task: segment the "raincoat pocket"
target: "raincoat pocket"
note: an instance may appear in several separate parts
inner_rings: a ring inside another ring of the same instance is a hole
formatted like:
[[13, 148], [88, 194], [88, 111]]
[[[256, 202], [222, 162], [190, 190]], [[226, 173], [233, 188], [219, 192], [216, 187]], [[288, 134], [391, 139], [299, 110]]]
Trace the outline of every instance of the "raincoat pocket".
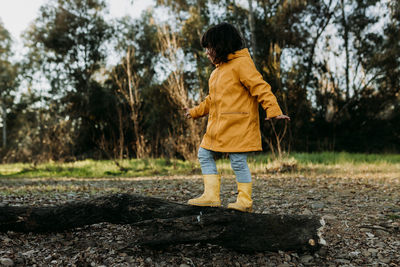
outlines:
[[219, 146], [234, 148], [238, 144], [243, 142], [246, 134], [244, 134], [248, 131], [251, 121], [250, 117], [249, 112], [222, 112], [219, 119], [217, 129], [217, 139], [220, 143]]

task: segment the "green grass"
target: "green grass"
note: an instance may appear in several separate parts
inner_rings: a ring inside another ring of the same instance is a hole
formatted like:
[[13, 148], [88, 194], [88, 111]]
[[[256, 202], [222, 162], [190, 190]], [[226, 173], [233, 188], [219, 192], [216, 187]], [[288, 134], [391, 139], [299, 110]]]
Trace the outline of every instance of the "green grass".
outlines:
[[197, 169], [196, 164], [187, 161], [159, 159], [135, 159], [118, 161], [123, 170], [122, 170], [112, 161], [105, 161], [107, 160], [97, 161], [88, 159], [83, 161], [78, 161], [67, 163], [57, 163], [53, 162], [40, 164], [33, 166], [29, 164], [18, 163], [14, 164], [0, 164], [0, 177], [17, 178], [29, 178], [62, 177], [84, 177], [88, 178], [101, 177], [132, 177], [143, 176], [166, 175], [174, 175], [200, 172], [200, 169]]
[[324, 152], [322, 153], [294, 153], [290, 156], [292, 156], [300, 163], [326, 164], [326, 165], [347, 163], [360, 164], [369, 163], [373, 164], [388, 163], [394, 163], [392, 164], [400, 163], [400, 154], [373, 154], [351, 153], [342, 152], [338, 153], [328, 152]]
[[[173, 160], [161, 159], [134, 159], [118, 161], [120, 165], [124, 169], [120, 169], [113, 161], [105, 160], [100, 161], [88, 160], [65, 163], [52, 162], [40, 164], [33, 166], [29, 164], [18, 163], [12, 164], [0, 164], [0, 177], [9, 178], [26, 178], [69, 177], [84, 178], [107, 177], [125, 177], [179, 175], [200, 174], [201, 170], [198, 162], [192, 162], [173, 159]], [[275, 160], [268, 154], [261, 154], [251, 155], [248, 160], [251, 171], [256, 174], [261, 174], [273, 172], [301, 172], [309, 174], [312, 172], [321, 174], [326, 173], [338, 172], [343, 173], [357, 171], [362, 174], [366, 169], [370, 172], [375, 173], [383, 172], [400, 173], [400, 155], [394, 154], [364, 154], [323, 152], [325, 153], [293, 153], [289, 156], [279, 160]], [[217, 161], [217, 166], [222, 174], [233, 174], [228, 157]]]

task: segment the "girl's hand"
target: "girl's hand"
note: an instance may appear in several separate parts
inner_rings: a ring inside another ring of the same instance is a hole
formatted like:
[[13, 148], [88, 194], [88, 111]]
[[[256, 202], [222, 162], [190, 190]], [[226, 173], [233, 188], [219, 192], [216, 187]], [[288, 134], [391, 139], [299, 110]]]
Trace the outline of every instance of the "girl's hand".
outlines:
[[189, 112], [189, 108], [185, 107], [186, 108], [183, 108], [185, 113], [184, 114], [186, 118], [192, 118]]
[[275, 117], [271, 118], [266, 118], [265, 120], [277, 119], [281, 119], [290, 121], [290, 117], [286, 115], [282, 115], [284, 114], [280, 115], [279, 115]]

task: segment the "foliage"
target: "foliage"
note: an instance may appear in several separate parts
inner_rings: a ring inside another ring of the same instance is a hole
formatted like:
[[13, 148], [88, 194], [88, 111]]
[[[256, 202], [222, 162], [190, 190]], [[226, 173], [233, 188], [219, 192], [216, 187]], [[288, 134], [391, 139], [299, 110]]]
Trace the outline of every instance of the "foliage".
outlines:
[[7, 152], [9, 146], [7, 140], [11, 138], [7, 136], [10, 134], [8, 129], [10, 125], [11, 113], [14, 108], [15, 96], [14, 92], [18, 86], [19, 82], [18, 80], [19, 68], [18, 64], [11, 62], [12, 52], [11, 48], [12, 46], [12, 41], [9, 32], [5, 29], [0, 20], [0, 117], [2, 132], [0, 156], [4, 156]]
[[[41, 9], [38, 17], [26, 32], [24, 38], [27, 52], [17, 65], [10, 62], [13, 46], [6, 30], [0, 26], [0, 87], [0, 99], [7, 114], [3, 130], [7, 130], [7, 148], [2, 149], [1, 156], [3, 161], [41, 162], [50, 160], [65, 161], [88, 158], [111, 159], [162, 157], [194, 160], [197, 148], [206, 127], [206, 119], [193, 122], [184, 118], [182, 108], [197, 105], [208, 93], [208, 76], [213, 69], [200, 45], [199, 38], [210, 25], [225, 21], [232, 23], [240, 29], [258, 68], [277, 96], [283, 110], [292, 119], [289, 124], [264, 122], [265, 112], [260, 110], [264, 150], [273, 149], [279, 157], [285, 151], [307, 151], [398, 152], [400, 148], [400, 63], [398, 57], [400, 50], [398, 30], [400, 23], [398, 4], [392, 1], [375, 0], [277, 1], [220, 1], [208, 0], [157, 1], [157, 6], [147, 10], [138, 18], [125, 17], [115, 20], [106, 20], [107, 4], [106, 0], [49, 0]], [[167, 19], [155, 15], [162, 11]]]
[[[104, 16], [105, 2], [101, 0], [90, 1], [80, 0], [58, 1], [52, 0], [40, 8], [40, 15], [36, 20], [34, 26], [26, 32], [25, 37], [26, 45], [29, 49], [26, 61], [24, 65], [27, 78], [35, 79], [35, 75], [42, 74], [52, 88], [46, 93], [50, 95], [41, 104], [50, 105], [53, 109], [42, 107], [52, 118], [54, 125], [62, 125], [64, 120], [70, 125], [68, 135], [73, 137], [72, 143], [67, 139], [65, 151], [70, 157], [80, 156], [94, 150], [101, 135], [101, 129], [108, 126], [110, 120], [106, 112], [114, 109], [115, 103], [113, 96], [102, 87], [95, 77], [102, 68], [106, 58], [106, 49], [107, 41], [111, 38], [113, 29], [105, 20]], [[35, 143], [35, 146], [47, 146], [42, 143]], [[38, 89], [41, 95], [47, 95], [42, 92], [43, 88]], [[48, 154], [47, 159], [57, 159]]]

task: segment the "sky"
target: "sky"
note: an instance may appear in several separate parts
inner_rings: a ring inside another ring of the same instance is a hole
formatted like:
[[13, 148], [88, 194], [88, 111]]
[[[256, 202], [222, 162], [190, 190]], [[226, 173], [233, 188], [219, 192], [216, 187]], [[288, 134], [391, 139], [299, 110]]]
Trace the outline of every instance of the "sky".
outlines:
[[[18, 45], [20, 42], [20, 35], [38, 15], [39, 7], [48, 2], [50, 0], [0, 0], [0, 19], [4, 26], [11, 34], [14, 40]], [[113, 17], [121, 17], [125, 15], [129, 15], [132, 17], [138, 17], [140, 13], [154, 2], [150, 0], [134, 0], [132, 5], [130, 0], [107, 0], [110, 10], [110, 15]]]
[[[51, 0], [0, 0], [0, 21], [3, 25], [10, 33], [13, 40], [12, 49], [14, 52], [14, 56], [9, 60], [14, 61], [19, 61], [23, 55], [23, 53], [18, 53], [24, 49], [21, 35], [35, 19], [39, 14], [39, 8]], [[139, 17], [141, 13], [153, 4], [154, 0], [106, 0], [108, 3], [110, 13], [110, 17], [115, 18], [122, 17], [129, 14], [132, 18]], [[42, 89], [48, 87], [48, 81], [41, 81], [40, 84]], [[24, 86], [21, 86], [21, 91], [27, 90]]]

